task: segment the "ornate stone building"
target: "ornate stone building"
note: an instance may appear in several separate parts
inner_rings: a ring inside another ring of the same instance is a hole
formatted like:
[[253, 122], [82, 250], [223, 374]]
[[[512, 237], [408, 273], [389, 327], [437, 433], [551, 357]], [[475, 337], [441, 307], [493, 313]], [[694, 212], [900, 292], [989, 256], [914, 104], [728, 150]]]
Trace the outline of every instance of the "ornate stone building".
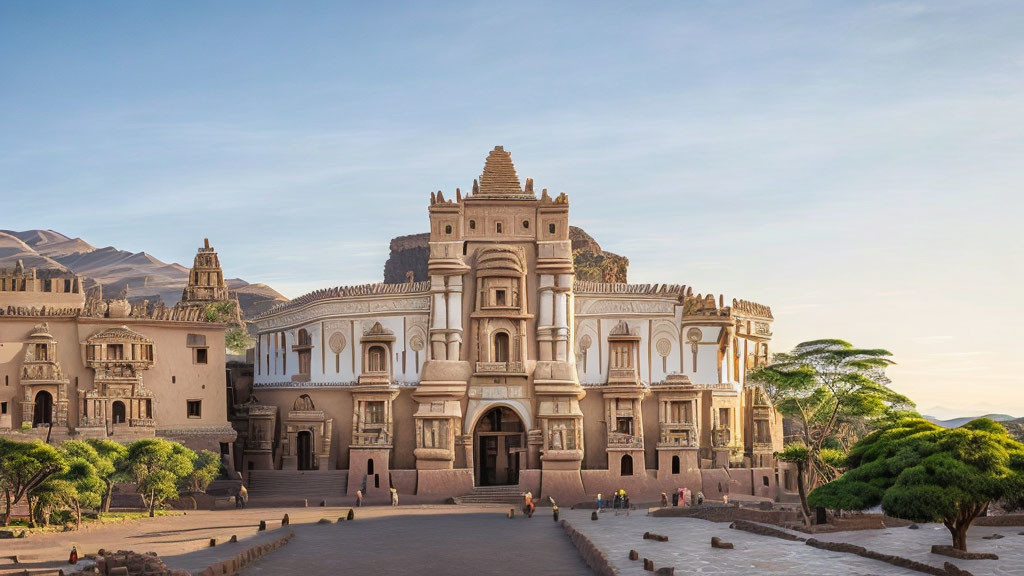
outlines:
[[13, 270], [0, 270], [0, 434], [20, 439], [41, 438], [57, 442], [68, 439], [107, 438], [122, 441], [158, 436], [179, 440], [190, 446], [229, 454], [236, 435], [228, 423], [225, 378], [224, 324], [205, 322], [204, 305], [184, 304], [169, 308], [144, 302], [133, 305], [124, 298], [110, 300], [86, 299], [79, 276], [59, 271], [26, 271], [20, 266]]
[[499, 147], [491, 151], [470, 195], [431, 193], [429, 281], [336, 288], [317, 291], [275, 308], [255, 319], [254, 379], [243, 458], [247, 469], [347, 470], [347, 491], [398, 488], [401, 492], [454, 497], [488, 485], [509, 485], [572, 503], [622, 487], [647, 497], [685, 485], [714, 499], [728, 492], [777, 497], [777, 473], [772, 451], [781, 448], [781, 420], [757, 388], [746, 381], [747, 371], [767, 361], [773, 315], [767, 306], [695, 293], [688, 286], [611, 284], [575, 281], [569, 236], [569, 197], [535, 191], [531, 178], [521, 185], [508, 152]]
[[187, 285], [183, 291], [181, 299], [182, 303], [198, 303], [224, 301], [229, 299], [229, 293], [217, 253], [210, 245], [209, 239], [204, 239], [204, 246], [198, 249], [193, 266], [190, 272]]

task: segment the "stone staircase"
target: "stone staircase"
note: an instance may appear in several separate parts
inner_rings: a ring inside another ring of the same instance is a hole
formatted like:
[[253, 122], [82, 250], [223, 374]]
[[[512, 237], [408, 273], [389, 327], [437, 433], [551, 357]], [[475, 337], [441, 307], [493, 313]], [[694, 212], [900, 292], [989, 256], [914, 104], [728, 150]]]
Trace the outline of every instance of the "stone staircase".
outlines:
[[247, 488], [250, 498], [269, 499], [307, 499], [311, 500], [346, 496], [348, 477], [348, 470], [315, 470], [305, 471], [283, 470], [253, 470], [248, 473]]
[[472, 493], [454, 498], [456, 504], [468, 504], [472, 505], [483, 504], [498, 504], [518, 506], [522, 506], [524, 492], [520, 489], [518, 485], [508, 485], [506, 486], [481, 486], [475, 487]]

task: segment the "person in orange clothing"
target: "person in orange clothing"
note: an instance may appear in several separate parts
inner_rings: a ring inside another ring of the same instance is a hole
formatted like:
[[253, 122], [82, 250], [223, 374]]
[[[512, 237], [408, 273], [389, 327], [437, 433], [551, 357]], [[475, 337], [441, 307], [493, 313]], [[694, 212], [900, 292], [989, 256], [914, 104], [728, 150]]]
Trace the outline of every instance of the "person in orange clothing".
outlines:
[[528, 518], [532, 518], [535, 508], [533, 497], [531, 492], [526, 492], [524, 496], [524, 513]]

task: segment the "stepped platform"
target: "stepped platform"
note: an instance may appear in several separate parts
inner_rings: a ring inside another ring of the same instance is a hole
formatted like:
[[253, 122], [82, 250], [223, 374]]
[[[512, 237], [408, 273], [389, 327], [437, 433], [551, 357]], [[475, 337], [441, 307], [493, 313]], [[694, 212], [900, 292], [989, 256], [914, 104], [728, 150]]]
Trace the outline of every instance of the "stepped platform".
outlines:
[[283, 470], [253, 470], [248, 473], [247, 489], [251, 500], [294, 500], [307, 499], [311, 502], [321, 499], [346, 497], [348, 484], [348, 470], [315, 470], [305, 471]]
[[480, 486], [474, 487], [473, 492], [454, 499], [457, 504], [477, 505], [482, 504], [497, 504], [517, 506], [521, 506], [523, 502], [525, 492], [517, 485], [508, 485], [504, 486]]

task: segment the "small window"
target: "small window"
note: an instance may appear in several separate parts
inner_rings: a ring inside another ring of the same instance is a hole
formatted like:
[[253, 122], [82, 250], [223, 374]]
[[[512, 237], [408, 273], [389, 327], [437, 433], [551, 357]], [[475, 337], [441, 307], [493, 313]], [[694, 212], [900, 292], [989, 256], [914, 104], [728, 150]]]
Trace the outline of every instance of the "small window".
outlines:
[[175, 384], [176, 382], [176, 376], [172, 375], [172, 384]]
[[767, 476], [763, 476], [762, 478], [763, 484], [765, 487], [769, 487], [770, 485], [769, 477]]
[[195, 364], [208, 364], [208, 348], [195, 348]]
[[446, 235], [450, 235], [452, 232], [452, 226], [450, 225], [446, 225], [445, 228], [445, 233]]
[[496, 306], [506, 306], [506, 291], [502, 289], [498, 289], [495, 293]]
[[8, 410], [8, 403], [6, 402], [0, 402], [0, 414], [7, 414]]
[[552, 224], [549, 224], [549, 233], [551, 234], [555, 234], [556, 232], [556, 226], [553, 222]]
[[469, 229], [471, 230], [475, 230], [476, 228], [476, 224], [475, 220], [470, 220], [469, 223]]
[[496, 233], [498, 234], [502, 234], [503, 230], [502, 225], [503, 224], [499, 222], [497, 223], [496, 224]]
[[201, 418], [201, 400], [187, 400], [187, 418]]
[[530, 220], [524, 220], [522, 223], [524, 229], [529, 229], [530, 222], [528, 221]]

